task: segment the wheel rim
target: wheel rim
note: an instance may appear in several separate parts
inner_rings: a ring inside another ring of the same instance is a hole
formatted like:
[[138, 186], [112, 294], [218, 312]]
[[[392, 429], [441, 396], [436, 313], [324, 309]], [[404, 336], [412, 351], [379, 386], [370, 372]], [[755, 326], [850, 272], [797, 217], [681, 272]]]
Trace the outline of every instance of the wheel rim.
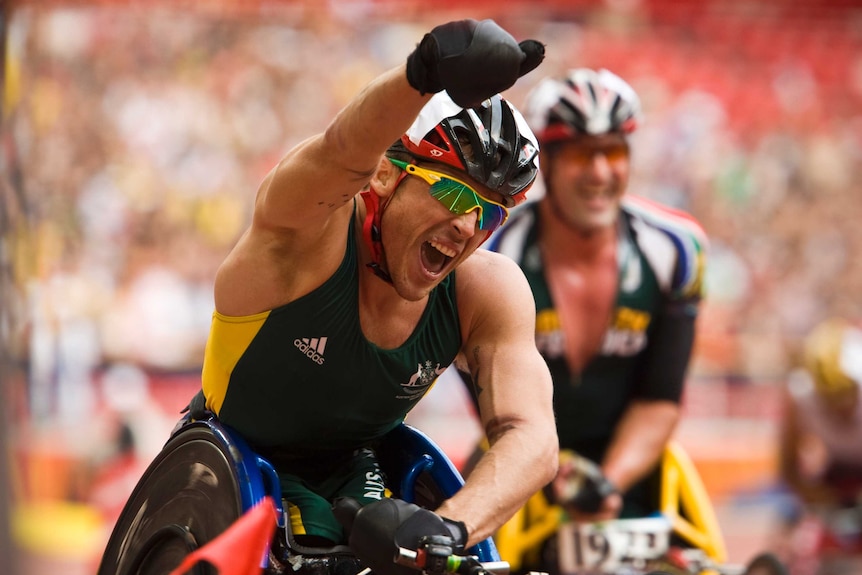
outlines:
[[165, 575], [178, 565], [194, 546], [203, 545], [221, 533], [241, 515], [241, 500], [233, 463], [223, 447], [208, 428], [193, 428], [181, 432], [170, 441], [145, 472], [123, 510], [111, 536], [100, 566], [99, 575]]
[[[177, 525], [168, 525], [157, 530], [143, 545], [135, 554], [128, 568], [128, 573], [139, 575], [158, 575], [168, 572], [181, 562], [186, 555], [198, 547], [196, 540], [187, 528]], [[191, 572], [199, 575], [203, 575], [203, 565], [198, 565]]]

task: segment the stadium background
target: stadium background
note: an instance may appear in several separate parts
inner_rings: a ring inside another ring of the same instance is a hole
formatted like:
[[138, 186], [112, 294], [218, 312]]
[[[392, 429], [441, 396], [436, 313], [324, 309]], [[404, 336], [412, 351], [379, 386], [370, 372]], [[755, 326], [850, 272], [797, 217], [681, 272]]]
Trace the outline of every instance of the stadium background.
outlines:
[[[93, 573], [111, 521], [132, 483], [160, 446], [195, 387], [212, 308], [211, 285], [216, 267], [248, 220], [254, 192], [263, 175], [288, 148], [322, 128], [340, 106], [375, 74], [402, 61], [427, 29], [449, 19], [493, 17], [518, 38], [537, 37], [549, 46], [545, 65], [505, 94], [517, 104], [538, 77], [574, 66], [607, 67], [630, 81], [642, 97], [647, 121], [634, 136], [632, 191], [689, 211], [701, 221], [712, 239], [705, 307], [685, 400], [685, 419], [676, 435], [693, 457], [715, 501], [734, 560], [745, 561], [754, 549], [771, 545], [782, 492], [775, 476], [775, 431], [780, 418], [779, 388], [796, 361], [801, 336], [828, 315], [859, 317], [862, 291], [862, 201], [862, 6], [855, 0], [653, 0], [468, 2], [395, 0], [138, 2], [45, 0], [8, 2], [3, 7], [4, 53], [0, 222], [0, 419], [6, 457], [0, 457], [0, 557], [19, 557], [3, 567], [11, 575]], [[479, 432], [457, 384], [445, 376], [409, 421], [429, 432], [460, 464]]]

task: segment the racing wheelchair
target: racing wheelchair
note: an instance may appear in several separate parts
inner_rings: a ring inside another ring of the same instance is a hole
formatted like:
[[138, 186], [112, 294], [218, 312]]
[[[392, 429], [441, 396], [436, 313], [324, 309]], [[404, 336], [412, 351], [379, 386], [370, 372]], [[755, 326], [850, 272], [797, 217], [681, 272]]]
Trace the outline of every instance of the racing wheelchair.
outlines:
[[[525, 565], [559, 575], [788, 575], [787, 569], [773, 553], [763, 553], [756, 556], [746, 565], [729, 565], [723, 537], [705, 487], [692, 461], [679, 443], [671, 442], [666, 448], [661, 460], [658, 511], [649, 517], [613, 520], [596, 523], [578, 523], [569, 521], [563, 507], [549, 501], [544, 492], [537, 492], [495, 535], [496, 546], [502, 559], [509, 563], [513, 572], [523, 573]], [[597, 465], [582, 458], [578, 465], [598, 483], [603, 479]]]
[[[267, 575], [294, 573], [301, 575], [357, 575], [363, 568], [346, 545], [316, 549], [299, 545], [292, 535], [281, 494], [279, 478], [272, 464], [252, 450], [239, 434], [220, 422], [212, 413], [187, 414], [178, 422], [165, 445], [143, 474], [122, 511], [109, 539], [97, 575], [166, 575], [181, 563], [184, 557], [222, 533], [244, 513], [270, 495], [276, 508], [277, 526], [267, 557], [262, 558], [260, 568]], [[461, 475], [442, 451], [421, 431], [402, 423], [386, 436], [378, 450], [381, 467], [387, 475], [394, 496], [433, 510], [464, 485]], [[500, 560], [493, 540], [489, 538], [469, 549], [466, 557], [447, 555], [445, 542], [428, 541], [429, 557], [438, 549], [433, 569], [410, 550], [401, 550], [398, 562], [429, 573], [457, 572], [466, 575], [477, 575], [481, 573], [508, 574], [508, 564]], [[206, 563], [198, 563], [192, 572], [199, 575], [213, 572]]]

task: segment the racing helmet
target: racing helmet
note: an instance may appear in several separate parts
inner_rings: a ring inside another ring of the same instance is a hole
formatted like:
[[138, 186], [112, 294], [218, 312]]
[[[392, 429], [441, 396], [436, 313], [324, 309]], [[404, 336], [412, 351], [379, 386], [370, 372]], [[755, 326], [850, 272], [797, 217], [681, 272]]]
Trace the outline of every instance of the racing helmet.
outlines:
[[523, 109], [526, 120], [542, 144], [572, 138], [578, 134], [597, 135], [613, 132], [628, 134], [634, 131], [641, 119], [641, 106], [639, 97], [631, 86], [617, 75], [605, 69], [595, 70], [586, 68], [572, 69], [561, 77], [546, 78], [537, 84], [527, 95]]
[[814, 387], [818, 394], [828, 396], [840, 395], [853, 390], [862, 383], [862, 375], [860, 369], [862, 362], [862, 331], [847, 320], [839, 318], [830, 318], [817, 325], [804, 341], [804, 363], [814, 382]]
[[521, 114], [511, 104], [498, 94], [471, 108], [461, 108], [443, 91], [433, 96], [421, 111], [412, 125], [396, 144], [389, 148], [387, 155], [406, 151], [413, 157], [447, 164], [465, 173], [488, 188], [501, 194], [507, 207], [512, 207], [524, 201], [526, 193], [536, 178], [538, 170], [538, 142]]

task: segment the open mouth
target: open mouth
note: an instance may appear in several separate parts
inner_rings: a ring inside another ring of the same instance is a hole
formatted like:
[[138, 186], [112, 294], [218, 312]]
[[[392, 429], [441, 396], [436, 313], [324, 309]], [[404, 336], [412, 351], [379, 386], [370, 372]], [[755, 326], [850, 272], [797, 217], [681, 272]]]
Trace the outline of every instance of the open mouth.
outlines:
[[423, 242], [421, 252], [422, 265], [430, 272], [436, 274], [440, 273], [456, 254], [451, 250], [434, 242]]
[[582, 193], [579, 197], [581, 202], [586, 208], [593, 209], [605, 209], [612, 201], [613, 195], [606, 190], [593, 191], [586, 193]]

